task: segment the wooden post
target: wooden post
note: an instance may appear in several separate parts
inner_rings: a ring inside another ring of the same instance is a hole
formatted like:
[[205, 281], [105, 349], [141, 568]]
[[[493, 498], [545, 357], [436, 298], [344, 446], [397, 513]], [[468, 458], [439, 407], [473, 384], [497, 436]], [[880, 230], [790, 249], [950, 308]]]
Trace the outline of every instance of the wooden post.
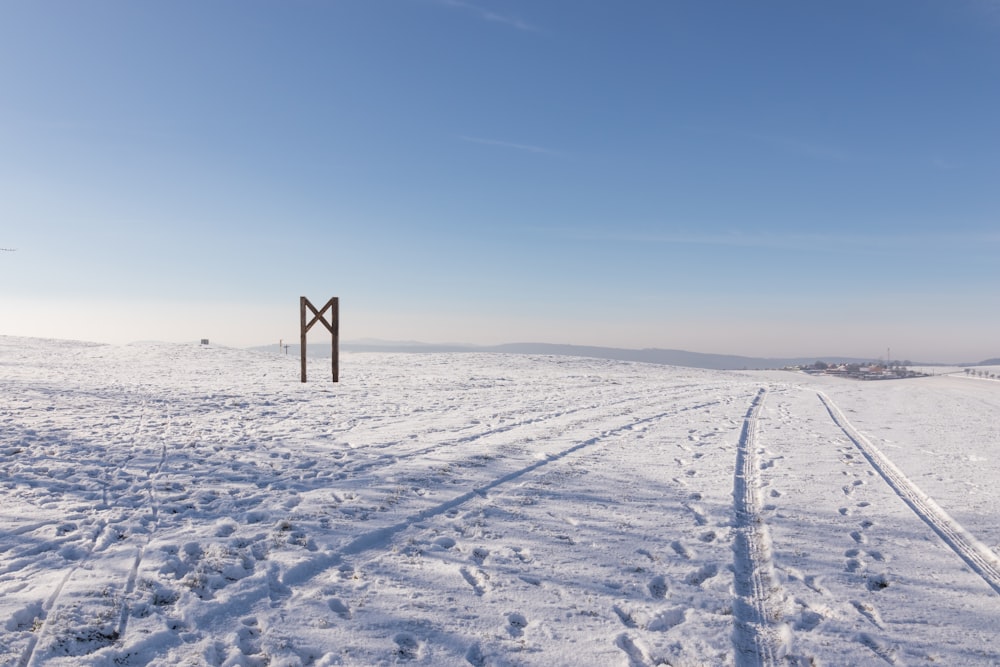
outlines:
[[335, 383], [339, 382], [339, 297], [334, 297], [330, 299], [331, 313], [331, 325], [330, 330], [332, 337], [332, 381]]
[[[339, 382], [339, 297], [333, 297], [318, 311], [307, 298], [303, 296], [300, 300], [300, 341], [301, 363], [301, 381], [306, 383], [306, 361], [307, 333], [316, 322], [320, 322], [325, 326], [332, 336], [332, 374], [333, 382]], [[306, 309], [312, 312], [313, 317], [307, 322]], [[329, 322], [325, 319], [325, 314], [328, 309], [331, 313], [331, 318]]]
[[306, 351], [307, 343], [306, 310], [308, 300], [303, 295], [300, 299], [300, 345], [301, 367], [301, 382], [304, 383], [307, 381], [307, 365], [306, 361], [307, 355]]

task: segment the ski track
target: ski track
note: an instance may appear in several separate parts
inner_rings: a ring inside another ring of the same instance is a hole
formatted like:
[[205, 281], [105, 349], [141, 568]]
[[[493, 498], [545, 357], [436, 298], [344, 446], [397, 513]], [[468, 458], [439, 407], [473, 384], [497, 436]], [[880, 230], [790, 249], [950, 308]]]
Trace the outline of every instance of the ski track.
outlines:
[[[635, 408], [636, 397], [631, 395], [624, 398], [541, 414], [525, 419], [521, 410], [513, 410], [498, 419], [511, 420], [510, 424], [491, 427], [458, 437], [444, 439], [416, 449], [408, 449], [406, 441], [393, 441], [365, 446], [365, 455], [369, 457], [366, 461], [346, 464], [342, 469], [343, 476], [351, 476], [373, 469], [384, 471], [386, 467], [437, 454], [446, 454], [451, 449], [462, 448], [466, 445], [487, 440], [492, 437], [510, 434], [520, 429], [544, 425], [553, 433], [574, 429], [588, 424], [595, 428], [595, 424], [603, 422], [608, 413], [622, 407]], [[441, 428], [426, 432], [412, 431], [407, 440], [419, 442], [431, 438], [437, 433], [448, 433]], [[671, 394], [659, 397], [658, 403], [671, 402], [683, 398], [683, 387], [674, 387]], [[533, 442], [547, 438], [534, 432], [525, 442]], [[408, 415], [398, 423], [412, 429], [408, 420], [412, 415]], [[579, 414], [583, 417], [564, 424], [562, 420]], [[594, 413], [602, 416], [595, 420]], [[387, 454], [379, 454], [383, 450], [388, 450]]]
[[779, 597], [780, 591], [774, 579], [770, 551], [770, 539], [767, 526], [761, 514], [759, 495], [760, 482], [758, 445], [756, 440], [757, 420], [767, 392], [766, 388], [761, 388], [749, 407], [744, 419], [739, 441], [733, 494], [735, 519], [734, 556], [734, 586], [737, 597], [734, 604], [734, 647], [737, 667], [770, 666], [777, 665], [784, 648], [774, 620], [780, 617], [780, 612], [773, 607], [773, 601]]
[[[376, 456], [370, 456], [366, 461], [345, 465], [342, 469], [343, 476], [351, 476], [373, 469], [384, 471], [387, 466], [405, 463], [414, 459], [425, 458], [433, 454], [447, 453], [449, 449], [454, 449], [496, 436], [509, 434], [514, 431], [543, 424], [548, 425], [561, 419], [581, 413], [592, 415], [566, 425], [570, 428], [594, 422], [593, 413], [599, 410], [603, 412], [609, 409], [634, 403], [633, 396], [613, 402], [611, 405], [592, 404], [558, 412], [543, 414], [527, 419], [520, 419], [513, 416], [504, 419], [515, 419], [513, 423], [481, 430], [474, 433], [448, 439], [415, 449], [406, 449], [405, 442], [391, 442], [367, 447], [365, 453], [376, 452]], [[409, 439], [419, 441], [433, 434], [412, 434]], [[389, 450], [388, 454], [378, 454], [382, 450]]]
[[1000, 559], [986, 546], [973, 536], [910, 479], [863, 434], [851, 423], [837, 405], [824, 392], [818, 391], [817, 395], [826, 408], [831, 418], [854, 444], [866, 459], [905, 503], [976, 573], [996, 592], [1000, 594]]
[[[512, 471], [457, 496], [448, 501], [406, 517], [403, 521], [356, 537], [334, 552], [324, 554], [311, 561], [304, 562], [286, 571], [281, 581], [285, 586], [300, 585], [306, 581], [319, 575], [325, 570], [340, 564], [344, 556], [357, 555], [368, 550], [384, 548], [393, 536], [416, 524], [454, 509], [475, 498], [486, 497], [489, 492], [581, 450], [597, 445], [610, 438], [643, 425], [669, 418], [686, 411], [702, 409], [717, 402], [701, 403], [636, 419], [576, 443], [564, 450], [546, 456], [524, 467]], [[582, 431], [591, 429], [596, 420], [591, 419], [579, 427]]]

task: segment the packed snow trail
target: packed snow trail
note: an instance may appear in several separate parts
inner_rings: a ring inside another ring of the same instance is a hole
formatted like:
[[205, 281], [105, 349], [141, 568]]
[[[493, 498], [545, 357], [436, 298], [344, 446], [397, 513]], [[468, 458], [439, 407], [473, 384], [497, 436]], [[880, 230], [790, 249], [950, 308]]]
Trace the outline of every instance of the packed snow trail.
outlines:
[[960, 557], [995, 591], [1000, 595], [1000, 558], [965, 529], [886, 457], [867, 437], [855, 428], [836, 404], [824, 392], [818, 391], [817, 395], [828, 411], [832, 419], [905, 503]]
[[744, 418], [738, 446], [733, 496], [735, 517], [734, 556], [734, 585], [737, 596], [734, 605], [734, 644], [737, 667], [772, 667], [778, 663], [786, 648], [781, 636], [781, 629], [774, 624], [779, 615], [773, 605], [780, 592], [773, 575], [768, 528], [761, 515], [759, 495], [760, 480], [756, 434], [758, 417], [766, 395], [766, 388], [761, 388], [753, 400]]

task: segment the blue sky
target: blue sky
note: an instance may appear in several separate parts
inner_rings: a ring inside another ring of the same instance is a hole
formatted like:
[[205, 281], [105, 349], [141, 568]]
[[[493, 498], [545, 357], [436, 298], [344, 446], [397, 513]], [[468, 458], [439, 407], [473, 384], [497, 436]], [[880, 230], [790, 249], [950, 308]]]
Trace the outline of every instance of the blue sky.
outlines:
[[341, 296], [343, 337], [481, 343], [524, 341], [683, 349], [753, 355], [882, 355], [953, 362], [1000, 356], [1000, 122], [1000, 2], [993, 0], [914, 0], [799, 2], [528, 0], [183, 0], [168, 2], [14, 0], [0, 4], [0, 246], [17, 250], [0, 253], [0, 333], [120, 342], [140, 339], [197, 340], [248, 346], [297, 337], [299, 295], [318, 301]]

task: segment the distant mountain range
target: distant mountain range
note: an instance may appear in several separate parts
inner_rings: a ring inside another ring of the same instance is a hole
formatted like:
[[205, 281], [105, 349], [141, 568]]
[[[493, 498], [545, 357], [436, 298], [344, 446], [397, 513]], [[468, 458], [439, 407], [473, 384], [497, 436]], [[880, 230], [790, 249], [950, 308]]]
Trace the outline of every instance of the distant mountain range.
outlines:
[[[538, 343], [515, 343], [492, 346], [477, 346], [462, 344], [428, 344], [412, 341], [389, 341], [368, 339], [341, 343], [340, 350], [355, 352], [436, 353], [497, 353], [572, 356], [650, 363], [719, 370], [758, 370], [810, 364], [820, 360], [829, 363], [868, 363], [874, 360], [834, 356], [783, 358], [766, 358], [700, 353], [668, 349], [635, 349]], [[326, 357], [330, 355], [329, 343], [316, 342], [307, 347], [309, 356]], [[298, 344], [286, 346], [289, 355], [299, 355]], [[278, 351], [277, 344], [253, 348], [262, 351]]]

